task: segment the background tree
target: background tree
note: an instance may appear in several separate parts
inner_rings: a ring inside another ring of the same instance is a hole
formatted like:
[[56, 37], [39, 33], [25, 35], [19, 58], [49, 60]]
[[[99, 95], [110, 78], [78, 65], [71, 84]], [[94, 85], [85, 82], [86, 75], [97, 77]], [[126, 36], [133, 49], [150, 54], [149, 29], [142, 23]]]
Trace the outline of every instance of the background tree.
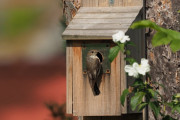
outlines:
[[[151, 67], [151, 72], [150, 72], [153, 82], [157, 82], [163, 84], [165, 87], [165, 89], [155, 86], [158, 91], [167, 99], [165, 100], [170, 100], [174, 94], [180, 92], [180, 52], [172, 53], [170, 47], [168, 46], [164, 46], [153, 48], [151, 44], [151, 41], [152, 37], [155, 33], [155, 31], [150, 29], [146, 29], [147, 50], [147, 58], [149, 59]], [[180, 31], [180, 23], [179, 25], [180, 18], [180, 14], [177, 12], [180, 8], [180, 0], [146, 0], [146, 19], [156, 22], [159, 25], [165, 28], [174, 29], [172, 30]], [[154, 120], [153, 116], [151, 111], [149, 109], [149, 118], [150, 120]], [[168, 108], [166, 113], [171, 114], [170, 110]]]

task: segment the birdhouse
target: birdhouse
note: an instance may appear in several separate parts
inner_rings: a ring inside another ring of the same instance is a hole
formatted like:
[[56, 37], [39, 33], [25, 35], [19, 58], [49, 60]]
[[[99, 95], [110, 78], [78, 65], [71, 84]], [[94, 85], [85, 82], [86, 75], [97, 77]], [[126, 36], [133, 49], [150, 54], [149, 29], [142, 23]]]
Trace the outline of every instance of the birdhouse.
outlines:
[[[116, 58], [111, 64], [108, 58], [109, 51], [111, 47], [115, 45], [112, 41], [112, 35], [116, 33], [120, 30], [124, 31], [126, 34], [130, 36], [131, 40], [139, 46], [132, 53], [135, 58], [139, 58], [142, 56], [143, 42], [144, 35], [142, 30], [130, 30], [129, 28], [131, 24], [135, 21], [143, 19], [143, 13], [141, 9], [143, 5], [142, 0], [81, 0], [81, 7], [73, 19], [69, 24], [63, 34], [63, 39], [67, 40], [66, 53], [67, 59], [66, 63], [67, 69], [67, 99], [66, 103], [67, 107], [67, 113], [72, 114], [76, 116], [120, 116], [121, 114], [125, 114], [129, 112], [129, 108], [127, 103], [123, 108], [120, 103], [120, 97], [123, 90], [127, 88], [128, 84], [131, 84], [131, 81], [127, 81], [124, 69], [125, 62], [124, 61], [124, 55], [120, 52]], [[128, 104], [128, 98], [127, 101]]]

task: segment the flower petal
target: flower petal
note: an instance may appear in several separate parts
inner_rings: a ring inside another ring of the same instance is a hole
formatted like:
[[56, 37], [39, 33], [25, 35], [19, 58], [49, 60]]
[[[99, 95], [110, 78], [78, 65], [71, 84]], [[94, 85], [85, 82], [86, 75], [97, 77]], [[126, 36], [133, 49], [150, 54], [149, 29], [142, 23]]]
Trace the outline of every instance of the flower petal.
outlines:
[[141, 61], [141, 65], [146, 65], [144, 66], [148, 65], [148, 60], [144, 58], [142, 58]]
[[138, 73], [136, 69], [134, 68], [132, 68], [134, 67], [130, 65], [126, 65], [125, 68], [125, 72], [127, 72], [129, 76], [138, 77]]
[[144, 75], [148, 72], [150, 71], [150, 65], [148, 64], [148, 60], [144, 58], [142, 58], [141, 61], [141, 65], [136, 64], [138, 63], [133, 64], [134, 68], [138, 71], [139, 74]]
[[126, 34], [122, 31], [120, 31], [117, 33], [112, 35], [113, 40], [116, 44], [118, 42], [125, 43], [125, 42], [130, 40], [129, 36], [125, 35]]

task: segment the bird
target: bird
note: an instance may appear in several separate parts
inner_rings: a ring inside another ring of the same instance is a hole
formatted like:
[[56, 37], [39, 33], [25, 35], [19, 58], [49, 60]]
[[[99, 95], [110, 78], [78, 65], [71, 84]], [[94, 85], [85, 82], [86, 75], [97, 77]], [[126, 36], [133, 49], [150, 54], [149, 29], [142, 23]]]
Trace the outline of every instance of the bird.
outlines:
[[89, 80], [90, 85], [92, 89], [93, 93], [95, 96], [100, 94], [100, 91], [98, 87], [98, 79], [100, 76], [102, 67], [102, 63], [103, 57], [102, 59], [102, 54], [96, 50], [90, 50], [87, 54], [86, 60], [87, 72]]

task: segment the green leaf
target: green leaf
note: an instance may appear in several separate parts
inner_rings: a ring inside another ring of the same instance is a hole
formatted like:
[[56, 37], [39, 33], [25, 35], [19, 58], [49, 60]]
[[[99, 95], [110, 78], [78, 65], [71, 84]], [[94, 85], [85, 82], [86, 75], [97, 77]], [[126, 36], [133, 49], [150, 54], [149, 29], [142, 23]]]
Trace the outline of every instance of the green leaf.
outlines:
[[180, 10], [178, 10], [178, 13], [180, 13]]
[[170, 103], [166, 103], [164, 104], [172, 108], [173, 106], [173, 102], [168, 102]]
[[130, 50], [126, 50], [125, 53], [126, 55], [130, 55], [131, 54]]
[[170, 29], [166, 29], [162, 28], [162, 32], [166, 33], [168, 36], [169, 37], [170, 37], [174, 40], [180, 40], [180, 32], [175, 31]]
[[173, 101], [175, 104], [179, 104], [177, 103], [179, 102], [177, 98], [173, 99]]
[[168, 35], [162, 32], [158, 32], [153, 36], [152, 41], [152, 45], [155, 47], [163, 45], [166, 45], [170, 43], [171, 41], [172, 40], [168, 37], [166, 36]]
[[118, 43], [118, 45], [120, 49], [120, 51], [124, 52], [124, 50], [125, 44], [123, 43]]
[[177, 39], [176, 39], [172, 41], [170, 45], [171, 50], [174, 52], [179, 51], [180, 49], [180, 38], [179, 40]]
[[160, 31], [161, 28], [153, 22], [149, 20], [141, 20], [143, 21], [138, 21], [132, 24], [130, 27], [132, 29], [144, 28], [149, 27], [154, 29], [158, 31]]
[[151, 94], [153, 98], [157, 99], [157, 97], [158, 93], [152, 89], [148, 89], [149, 93]]
[[126, 61], [130, 63], [128, 64], [132, 64], [131, 65], [135, 62], [137, 61], [133, 58], [126, 58], [123, 60], [127, 60]]
[[132, 87], [143, 86], [144, 84], [142, 80], [140, 79], [136, 79], [132, 85]]
[[152, 45], [155, 47], [162, 45], [165, 45], [170, 44], [170, 47], [173, 52], [179, 51], [180, 49], [180, 32], [175, 31], [170, 29], [166, 29], [161, 27], [157, 25], [155, 25], [157, 24], [153, 22], [148, 20], [141, 20], [143, 21], [139, 21], [132, 24], [131, 27], [132, 29], [139, 28], [144, 28], [149, 27], [156, 30], [157, 31], [158, 31], [153, 37], [152, 41]]
[[180, 98], [180, 93], [178, 93], [174, 96], [177, 98]]
[[167, 35], [167, 39], [170, 39], [171, 40], [170, 45], [172, 51], [175, 52], [180, 50], [180, 32], [174, 31], [175, 30], [161, 28], [161, 32], [162, 32]]
[[108, 57], [111, 63], [115, 58], [116, 58], [120, 50], [120, 47], [118, 46], [114, 46], [116, 47], [112, 47], [109, 52], [109, 56]]
[[125, 89], [122, 94], [120, 100], [122, 105], [124, 106], [124, 104], [126, 97], [129, 93], [129, 90], [127, 89]]
[[160, 112], [160, 104], [159, 106], [158, 102], [154, 101], [156, 102], [150, 102], [149, 105], [156, 117], [158, 117], [158, 116]]
[[127, 44], [125, 45], [137, 46], [133, 43], [135, 42], [129, 41], [125, 43]]
[[148, 103], [141, 103], [138, 107], [138, 111], [142, 111], [146, 106]]
[[144, 97], [145, 93], [143, 92], [137, 92], [131, 99], [130, 106], [131, 104], [131, 109], [134, 111], [138, 105], [142, 102], [142, 98]]
[[173, 114], [175, 110], [176, 111], [180, 113], [180, 104], [179, 104], [175, 106], [174, 106], [172, 110], [172, 112]]

